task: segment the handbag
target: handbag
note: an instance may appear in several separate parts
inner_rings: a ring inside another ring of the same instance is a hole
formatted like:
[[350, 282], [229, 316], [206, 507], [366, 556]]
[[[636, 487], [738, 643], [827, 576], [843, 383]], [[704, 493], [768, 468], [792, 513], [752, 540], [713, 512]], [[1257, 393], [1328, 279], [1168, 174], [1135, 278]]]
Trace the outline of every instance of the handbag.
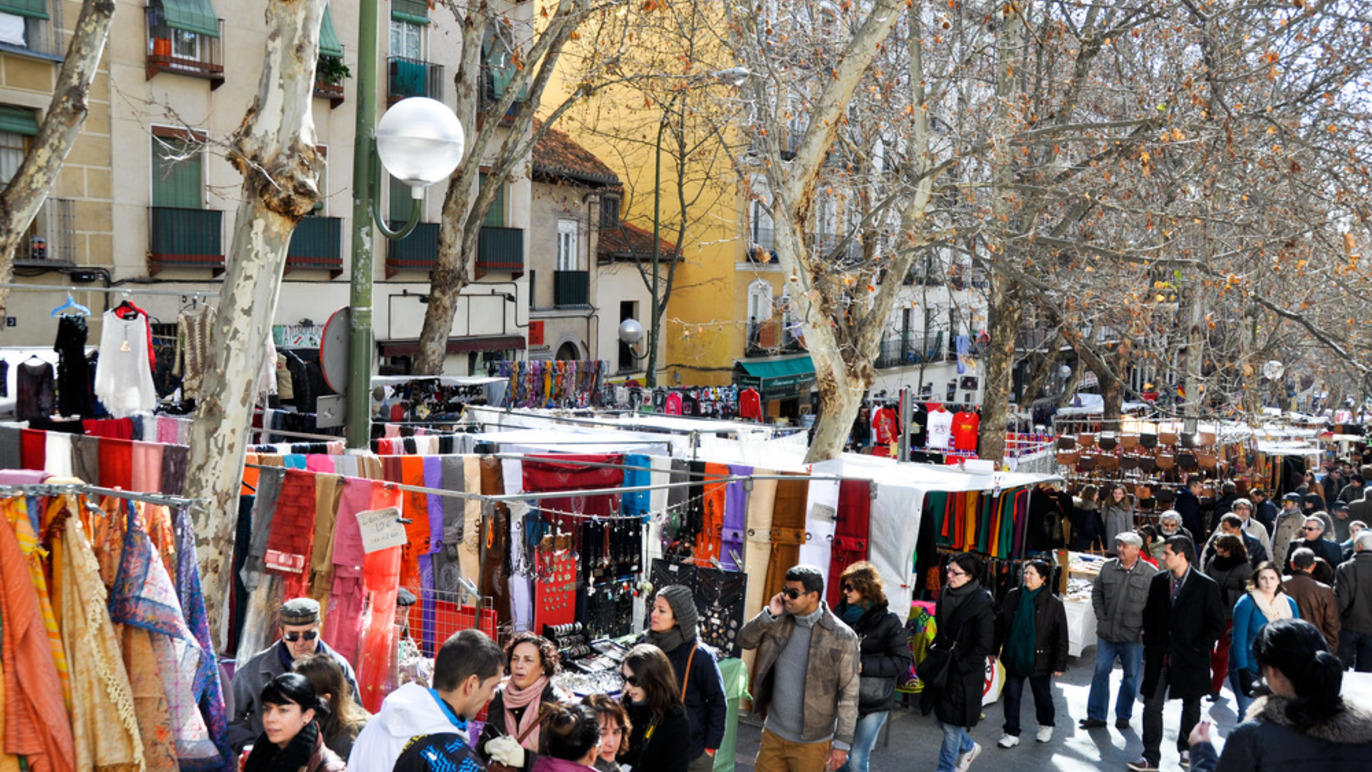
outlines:
[[945, 649], [931, 645], [928, 650], [926, 655], [916, 667], [914, 671], [926, 690], [941, 690], [945, 688], [950, 667], [956, 647], [956, 642], [952, 647]]
[[895, 679], [890, 677], [870, 676], [860, 676], [859, 693], [859, 706], [885, 705], [895, 692]]

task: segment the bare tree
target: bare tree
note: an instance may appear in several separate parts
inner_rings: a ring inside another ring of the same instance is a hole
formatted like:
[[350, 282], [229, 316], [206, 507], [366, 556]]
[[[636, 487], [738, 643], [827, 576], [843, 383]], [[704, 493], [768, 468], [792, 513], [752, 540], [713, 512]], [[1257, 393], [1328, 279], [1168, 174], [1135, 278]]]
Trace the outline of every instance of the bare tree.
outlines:
[[225, 611], [237, 512], [236, 502], [257, 384], [271, 330], [287, 250], [295, 225], [315, 206], [319, 167], [312, 113], [312, 96], [321, 22], [327, 0], [267, 0], [265, 15], [267, 29], [264, 63], [256, 95], [234, 135], [229, 158], [244, 178], [219, 306], [212, 327], [213, 346], [210, 365], [204, 377], [189, 440], [190, 452], [184, 494], [209, 503], [196, 517], [197, 545], [207, 612], [216, 631]]
[[[88, 97], [91, 84], [97, 72], [108, 36], [115, 5], [114, 0], [86, 0], [82, 5], [65, 57], [58, 71], [55, 91], [34, 142], [27, 152], [17, 172], [0, 196], [0, 284], [9, 283], [13, 275], [14, 253], [45, 200], [56, 184], [59, 172], [75, 142], [88, 114]], [[0, 286], [0, 316], [7, 303], [9, 289]]]

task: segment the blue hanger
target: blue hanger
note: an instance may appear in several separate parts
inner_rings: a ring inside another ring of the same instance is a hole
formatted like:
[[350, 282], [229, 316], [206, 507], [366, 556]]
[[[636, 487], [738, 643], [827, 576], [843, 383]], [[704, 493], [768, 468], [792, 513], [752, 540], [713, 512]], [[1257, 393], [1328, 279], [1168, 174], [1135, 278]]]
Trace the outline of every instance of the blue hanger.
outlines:
[[56, 317], [69, 310], [73, 310], [85, 316], [89, 316], [90, 312], [89, 308], [76, 302], [69, 291], [64, 303], [53, 309], [50, 314], [50, 317]]

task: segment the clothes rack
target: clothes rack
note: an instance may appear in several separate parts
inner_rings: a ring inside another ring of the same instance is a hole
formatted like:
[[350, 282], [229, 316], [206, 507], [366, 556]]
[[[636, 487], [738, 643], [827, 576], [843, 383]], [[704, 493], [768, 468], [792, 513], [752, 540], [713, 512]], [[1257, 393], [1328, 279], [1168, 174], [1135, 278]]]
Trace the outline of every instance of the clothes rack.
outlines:
[[200, 509], [204, 507], [204, 500], [158, 493], [136, 492], [77, 483], [39, 483], [29, 484], [0, 485], [0, 496], [7, 496], [17, 494], [41, 496], [78, 495], [92, 495], [105, 496], [166, 506], [177, 509], [184, 508]]

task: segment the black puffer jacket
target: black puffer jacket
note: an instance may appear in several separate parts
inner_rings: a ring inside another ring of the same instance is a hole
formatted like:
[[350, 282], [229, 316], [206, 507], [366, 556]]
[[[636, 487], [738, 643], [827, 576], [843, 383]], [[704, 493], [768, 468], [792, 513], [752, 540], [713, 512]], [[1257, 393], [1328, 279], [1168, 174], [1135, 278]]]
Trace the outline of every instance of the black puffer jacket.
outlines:
[[[892, 679], [897, 684], [909, 673], [913, 662], [907, 631], [897, 615], [889, 611], [887, 602], [883, 601], [868, 609], [852, 627], [859, 638], [859, 650], [861, 666], [860, 677], [864, 679], [876, 677]], [[859, 715], [864, 716], [871, 713], [892, 709], [897, 701], [894, 692], [889, 699], [876, 703], [869, 703], [859, 700]], [[835, 615], [842, 619], [849, 608], [847, 602], [843, 600], [835, 610]]]

